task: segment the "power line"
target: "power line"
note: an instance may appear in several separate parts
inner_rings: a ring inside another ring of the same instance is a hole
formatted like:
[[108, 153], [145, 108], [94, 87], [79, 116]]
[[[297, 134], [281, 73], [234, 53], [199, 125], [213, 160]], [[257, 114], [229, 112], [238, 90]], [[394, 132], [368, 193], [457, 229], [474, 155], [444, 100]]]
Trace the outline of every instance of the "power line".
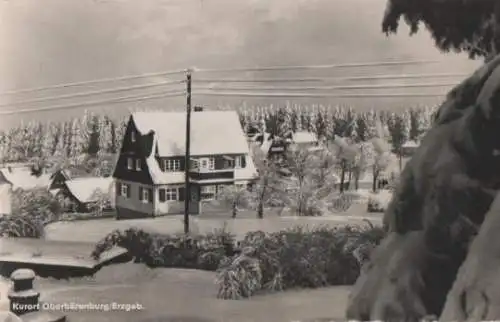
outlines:
[[279, 97], [277, 98], [285, 97], [312, 98], [316, 97], [320, 98], [323, 97], [346, 98], [379, 98], [388, 97], [386, 98], [395, 97], [393, 98], [402, 97], [444, 97], [447, 93], [429, 93], [425, 94], [419, 93], [411, 94], [413, 93], [370, 94], [342, 94], [320, 93], [267, 93], [235, 92], [197, 92], [196, 95], [205, 96], [222, 96], [245, 97]]
[[322, 65], [306, 65], [284, 66], [253, 67], [241, 68], [203, 69], [197, 68], [193, 68], [193, 72], [231, 72], [254, 71], [256, 72], [261, 71], [267, 71], [290, 70], [317, 69], [325, 69], [344, 68], [359, 67], [382, 66], [405, 65], [418, 65], [432, 63], [437, 63], [440, 61], [426, 60], [418, 60], [414, 61], [392, 61], [357, 63], [334, 64]]
[[[429, 61], [423, 60], [421, 61], [392, 61], [378, 62], [356, 63], [321, 65], [286, 66], [276, 66], [264, 67], [244, 68], [210, 69], [199, 69], [193, 68], [192, 71], [203, 72], [227, 72], [250, 71], [262, 71], [285, 70], [310, 69], [321, 69], [338, 68], [359, 67], [380, 66], [403, 65], [410, 65], [432, 63], [436, 63], [439, 61]], [[0, 93], [0, 96], [11, 95], [41, 91], [45, 90], [66, 88], [83, 85], [97, 84], [102, 83], [118, 81], [129, 80], [152, 77], [172, 75], [186, 73], [189, 69], [183, 69], [181, 70], [175, 70], [141, 74], [118, 77], [92, 80], [60, 84], [24, 89], [8, 91]], [[373, 79], [371, 77], [366, 79]]]
[[69, 94], [56, 96], [44, 97], [36, 99], [20, 101], [11, 103], [0, 104], [0, 107], [10, 106], [14, 106], [24, 104], [39, 102], [43, 102], [47, 101], [63, 99], [89, 96], [94, 95], [106, 94], [139, 89], [144, 89], [154, 87], [167, 85], [180, 84], [186, 82], [183, 80], [176, 81], [168, 81], [149, 84], [131, 86], [115, 88], [105, 90], [95, 91], [91, 91], [79, 93]]
[[127, 96], [114, 99], [86, 102], [67, 105], [61, 105], [48, 107], [28, 109], [5, 111], [0, 111], [0, 115], [8, 115], [26, 113], [39, 112], [56, 110], [83, 107], [98, 105], [106, 104], [110, 104], [132, 102], [154, 99], [158, 98], [171, 97], [177, 97], [184, 96], [187, 92], [183, 91], [169, 93], [162, 92], [154, 93], [148, 96], [139, 95], [131, 96]]
[[118, 81], [129, 80], [144, 78], [160, 76], [165, 76], [178, 74], [185, 73], [187, 70], [174, 70], [172, 71], [168, 71], [142, 74], [127, 76], [112, 78], [107, 78], [92, 80], [69, 83], [59, 84], [41, 87], [32, 88], [17, 90], [9, 91], [1, 93], [0, 92], [0, 96], [7, 95], [11, 95], [25, 93], [35, 92], [52, 89], [56, 89], [72, 87], [76, 86], [102, 83]]
[[233, 87], [218, 87], [212, 86], [199, 87], [196, 89], [209, 90], [274, 90], [332, 90], [365, 89], [408, 88], [416, 88], [437, 87], [441, 87], [454, 86], [458, 83], [429, 83], [425, 84], [423, 83], [421, 84], [392, 84], [360, 85], [353, 85], [331, 86], [312, 86], [306, 87], [302, 86], [282, 87]]
[[410, 79], [433, 78], [463, 77], [469, 74], [396, 74], [394, 75], [385, 75], [363, 76], [341, 77], [313, 77], [291, 78], [267, 78], [245, 79], [197, 79], [193, 80], [193, 83], [253, 83], [294, 82], [317, 82], [340, 81], [374, 80], [383, 79]]

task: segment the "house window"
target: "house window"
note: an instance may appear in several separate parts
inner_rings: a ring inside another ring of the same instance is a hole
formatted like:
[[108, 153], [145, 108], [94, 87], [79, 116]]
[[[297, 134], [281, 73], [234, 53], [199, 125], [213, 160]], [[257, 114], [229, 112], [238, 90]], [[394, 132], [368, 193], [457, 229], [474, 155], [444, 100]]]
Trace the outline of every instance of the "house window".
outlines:
[[242, 168], [243, 164], [243, 160], [244, 156], [236, 156], [234, 160], [234, 167], [237, 168]]
[[166, 191], [166, 200], [169, 201], [177, 201], [178, 199], [178, 188], [167, 188]]
[[215, 168], [215, 159], [214, 157], [211, 157], [207, 158], [201, 158], [199, 161], [199, 165], [201, 169], [210, 170], [214, 170]]
[[150, 203], [152, 200], [152, 194], [151, 196], [152, 190], [147, 188], [142, 188], [142, 186], [139, 190], [140, 194], [140, 201], [144, 203]]
[[129, 186], [127, 184], [123, 184], [123, 182], [120, 187], [120, 195], [123, 197], [127, 198], [129, 194]]
[[136, 142], [136, 135], [135, 131], [131, 131], [130, 136], [131, 143], [132, 142]]
[[159, 190], [159, 200], [160, 202], [171, 201], [177, 201], [179, 200], [178, 195], [179, 197], [178, 188], [165, 188], [167, 189], [162, 188], [160, 189]]
[[209, 186], [202, 186], [200, 190], [201, 190], [201, 199], [204, 200], [211, 200], [215, 199], [216, 190], [216, 186], [212, 185], [207, 185]]
[[141, 159], [136, 159], [135, 168], [136, 171], [140, 171], [141, 169]]
[[180, 164], [180, 160], [176, 159], [166, 159], [164, 160], [163, 161], [163, 165], [164, 171], [179, 171], [181, 167]]
[[127, 166], [128, 170], [133, 170], [134, 166], [134, 160], [131, 158], [127, 158]]

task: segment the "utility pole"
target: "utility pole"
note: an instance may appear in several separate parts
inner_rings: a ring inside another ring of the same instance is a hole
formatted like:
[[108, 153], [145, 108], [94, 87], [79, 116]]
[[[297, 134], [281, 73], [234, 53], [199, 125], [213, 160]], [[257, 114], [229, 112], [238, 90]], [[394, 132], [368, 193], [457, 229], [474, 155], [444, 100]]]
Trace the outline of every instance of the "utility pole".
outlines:
[[188, 234], [190, 230], [189, 225], [189, 207], [191, 198], [190, 183], [189, 177], [190, 167], [190, 152], [191, 116], [191, 81], [192, 73], [190, 69], [186, 73], [186, 129], [185, 154], [185, 177], [184, 210], [184, 233]]

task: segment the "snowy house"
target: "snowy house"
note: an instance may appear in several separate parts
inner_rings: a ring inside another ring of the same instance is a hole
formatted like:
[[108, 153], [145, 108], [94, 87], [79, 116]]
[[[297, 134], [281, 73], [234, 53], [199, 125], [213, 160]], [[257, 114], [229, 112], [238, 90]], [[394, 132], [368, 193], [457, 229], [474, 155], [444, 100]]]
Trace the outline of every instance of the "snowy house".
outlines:
[[[137, 112], [132, 114], [128, 122], [119, 157], [113, 175], [116, 181], [116, 209], [118, 218], [131, 218], [181, 213], [184, 211], [184, 199], [190, 197], [193, 213], [199, 213], [200, 201], [215, 199], [219, 191], [228, 185], [246, 185], [251, 183], [258, 174], [250, 154], [249, 145], [236, 112], [232, 111], [201, 111], [191, 115], [191, 160], [187, 166], [185, 160], [185, 133], [186, 117], [185, 113], [171, 112]], [[189, 178], [191, 185], [189, 193], [185, 192], [184, 184], [185, 180], [184, 170], [189, 165]]]
[[33, 174], [30, 168], [23, 168], [11, 167], [9, 166], [0, 170], [5, 178], [12, 184], [12, 189], [14, 190], [19, 189], [26, 190], [42, 188], [48, 188], [50, 181], [50, 174], [42, 174], [38, 176]]
[[94, 204], [103, 200], [101, 198], [110, 202], [103, 208], [106, 210], [113, 208], [115, 195], [113, 178], [107, 177], [109, 178], [99, 177], [83, 177], [81, 178], [77, 178], [64, 181], [58, 190], [57, 195], [67, 199], [74, 206], [74, 210], [78, 212], [89, 212]]
[[11, 213], [11, 211], [12, 183], [6, 179], [6, 178], [1, 171], [0, 174], [0, 216], [7, 215]]

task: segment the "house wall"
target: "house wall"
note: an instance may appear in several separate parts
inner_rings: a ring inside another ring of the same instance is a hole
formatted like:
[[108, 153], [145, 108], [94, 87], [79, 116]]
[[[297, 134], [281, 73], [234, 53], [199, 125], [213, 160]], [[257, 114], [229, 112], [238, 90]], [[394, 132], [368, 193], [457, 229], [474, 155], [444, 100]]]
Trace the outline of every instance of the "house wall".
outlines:
[[183, 185], [159, 185], [154, 187], [154, 194], [155, 214], [158, 215], [176, 214], [180, 214], [184, 212], [184, 196], [182, 195], [179, 201], [168, 201], [160, 202], [159, 195], [159, 190], [162, 189], [173, 188], [184, 189]]
[[[117, 216], [119, 218], [136, 218], [153, 216], [155, 207], [155, 201], [154, 197], [152, 203], [146, 203], [142, 202], [139, 198], [139, 187], [148, 188], [152, 188], [152, 186], [135, 182], [116, 179], [116, 198], [115, 200]], [[129, 184], [130, 197], [128, 198], [120, 195], [122, 189], [118, 187], [122, 183]]]
[[10, 184], [4, 183], [0, 183], [0, 216], [3, 215], [10, 215], [11, 213], [11, 201], [12, 187]]

